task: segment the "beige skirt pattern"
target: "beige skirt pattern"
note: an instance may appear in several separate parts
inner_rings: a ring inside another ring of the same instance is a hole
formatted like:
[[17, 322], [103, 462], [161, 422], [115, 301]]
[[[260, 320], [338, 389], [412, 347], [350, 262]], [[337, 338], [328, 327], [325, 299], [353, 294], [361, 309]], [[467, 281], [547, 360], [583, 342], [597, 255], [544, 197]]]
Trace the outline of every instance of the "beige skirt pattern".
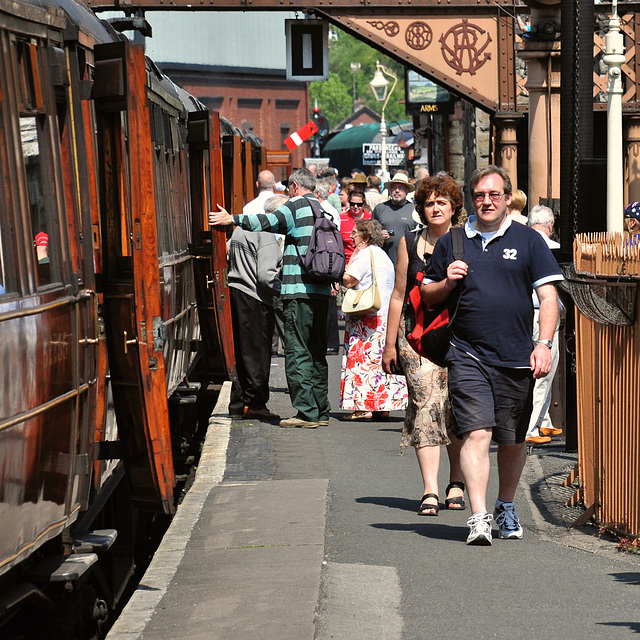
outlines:
[[405, 373], [408, 391], [408, 402], [405, 415], [401, 446], [412, 446], [416, 447], [446, 445], [450, 443], [448, 432], [452, 432], [452, 437], [455, 437], [455, 424], [449, 400], [447, 370], [418, 355], [408, 343], [405, 334], [404, 312], [401, 317], [398, 335], [398, 357]]

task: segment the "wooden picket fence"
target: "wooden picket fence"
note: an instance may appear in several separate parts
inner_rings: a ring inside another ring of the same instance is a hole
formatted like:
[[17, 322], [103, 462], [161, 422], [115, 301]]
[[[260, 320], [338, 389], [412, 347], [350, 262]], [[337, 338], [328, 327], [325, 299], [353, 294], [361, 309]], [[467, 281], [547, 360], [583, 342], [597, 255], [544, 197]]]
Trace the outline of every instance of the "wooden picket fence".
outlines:
[[576, 304], [576, 364], [577, 382], [579, 475], [581, 496], [587, 509], [586, 516], [619, 531], [634, 535], [640, 533], [640, 331], [636, 315], [637, 298], [640, 279], [640, 246], [629, 246], [622, 234], [580, 234], [574, 241], [574, 274], [570, 273], [566, 283]]

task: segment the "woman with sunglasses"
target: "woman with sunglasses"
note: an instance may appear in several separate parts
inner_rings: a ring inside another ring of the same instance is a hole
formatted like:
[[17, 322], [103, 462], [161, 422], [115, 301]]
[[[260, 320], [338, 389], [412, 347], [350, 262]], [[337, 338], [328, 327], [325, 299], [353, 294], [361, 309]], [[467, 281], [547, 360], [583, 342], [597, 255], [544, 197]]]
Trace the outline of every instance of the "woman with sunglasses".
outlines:
[[348, 262], [354, 250], [353, 240], [351, 235], [357, 221], [371, 219], [372, 214], [365, 202], [364, 193], [357, 191], [349, 191], [348, 208], [341, 213], [341, 221], [340, 230], [344, 247], [346, 261]]
[[382, 365], [387, 373], [400, 364], [405, 373], [409, 398], [405, 418], [401, 446], [414, 446], [416, 453], [424, 487], [418, 515], [437, 516], [439, 511], [438, 478], [441, 444], [447, 445], [450, 467], [450, 480], [445, 501], [446, 509], [465, 509], [463, 478], [459, 461], [461, 441], [452, 433], [455, 427], [448, 396], [447, 370], [418, 355], [408, 343], [405, 334], [404, 305], [418, 272], [426, 269], [438, 239], [449, 231], [451, 227], [463, 224], [466, 216], [462, 209], [463, 197], [461, 189], [451, 177], [444, 173], [421, 180], [415, 194], [415, 213], [421, 226], [415, 230], [407, 232], [400, 242], [396, 268], [395, 284], [390, 303]]

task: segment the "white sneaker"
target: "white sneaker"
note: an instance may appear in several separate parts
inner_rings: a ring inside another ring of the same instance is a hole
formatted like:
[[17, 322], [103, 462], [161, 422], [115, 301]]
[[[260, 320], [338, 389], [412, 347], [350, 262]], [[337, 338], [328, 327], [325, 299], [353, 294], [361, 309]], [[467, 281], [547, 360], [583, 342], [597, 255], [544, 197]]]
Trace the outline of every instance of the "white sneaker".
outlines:
[[499, 528], [499, 537], [502, 539], [522, 539], [523, 535], [523, 530], [518, 519], [513, 502], [509, 503], [504, 503], [500, 506], [496, 505], [494, 512], [495, 521]]
[[493, 517], [492, 515], [486, 512], [482, 512], [473, 515], [468, 519], [467, 524], [470, 528], [470, 531], [466, 543], [468, 545], [475, 545], [490, 546], [492, 543], [492, 529], [491, 524]]

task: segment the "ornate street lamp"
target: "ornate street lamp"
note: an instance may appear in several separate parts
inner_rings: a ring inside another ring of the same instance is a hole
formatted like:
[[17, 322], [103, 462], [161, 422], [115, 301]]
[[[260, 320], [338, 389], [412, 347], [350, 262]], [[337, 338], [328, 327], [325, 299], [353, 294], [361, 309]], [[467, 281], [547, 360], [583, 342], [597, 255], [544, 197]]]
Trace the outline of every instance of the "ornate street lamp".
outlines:
[[[381, 177], [383, 181], [388, 180], [386, 152], [386, 132], [385, 111], [389, 98], [393, 92], [397, 83], [397, 77], [385, 67], [376, 60], [376, 71], [373, 78], [370, 82], [370, 86], [375, 97], [378, 102], [383, 102], [381, 114], [381, 122], [380, 126], [381, 138]], [[389, 76], [394, 82], [389, 92], [389, 82], [385, 76]]]

